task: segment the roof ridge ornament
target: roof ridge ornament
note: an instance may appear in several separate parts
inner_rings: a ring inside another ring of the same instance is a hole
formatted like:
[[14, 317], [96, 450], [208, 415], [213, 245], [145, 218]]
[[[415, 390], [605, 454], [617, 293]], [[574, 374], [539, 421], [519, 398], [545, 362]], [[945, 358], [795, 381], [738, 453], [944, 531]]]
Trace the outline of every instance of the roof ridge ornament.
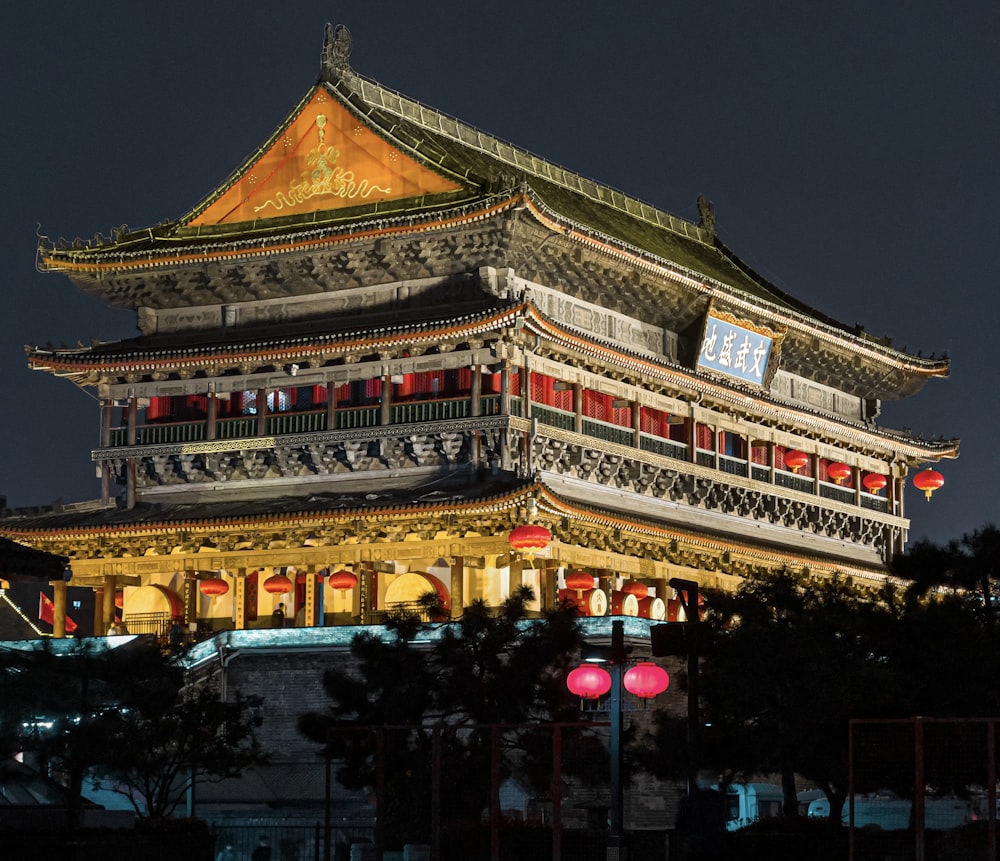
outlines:
[[350, 56], [352, 44], [352, 39], [349, 29], [343, 24], [334, 25], [327, 22], [325, 29], [324, 42], [321, 58], [321, 80], [327, 82], [339, 77], [342, 73], [350, 71]]
[[698, 227], [708, 232], [714, 238], [716, 234], [716, 222], [714, 209], [714, 205], [704, 195], [699, 194], [697, 198], [697, 205], [699, 213], [699, 220]]

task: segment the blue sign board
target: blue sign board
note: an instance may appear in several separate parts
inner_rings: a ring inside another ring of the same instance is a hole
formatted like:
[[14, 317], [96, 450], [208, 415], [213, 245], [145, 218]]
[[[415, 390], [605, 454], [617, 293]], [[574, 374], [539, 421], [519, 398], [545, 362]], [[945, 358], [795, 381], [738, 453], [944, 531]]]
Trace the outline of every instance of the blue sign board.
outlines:
[[767, 375], [767, 368], [774, 341], [774, 337], [725, 317], [709, 313], [706, 318], [704, 334], [696, 364], [697, 368], [703, 368], [758, 385], [764, 385]]

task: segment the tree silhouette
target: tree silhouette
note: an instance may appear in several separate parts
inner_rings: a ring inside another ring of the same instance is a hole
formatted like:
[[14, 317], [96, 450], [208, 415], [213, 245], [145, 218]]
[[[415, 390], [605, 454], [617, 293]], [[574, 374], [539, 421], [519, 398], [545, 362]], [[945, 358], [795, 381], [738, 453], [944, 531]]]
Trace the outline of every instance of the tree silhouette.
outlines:
[[551, 763], [551, 749], [531, 737], [528, 724], [576, 717], [576, 710], [565, 690], [565, 672], [582, 642], [572, 607], [548, 612], [543, 619], [529, 619], [525, 604], [534, 597], [530, 589], [524, 586], [495, 608], [477, 600], [467, 607], [461, 619], [449, 623], [421, 624], [416, 616], [406, 614], [389, 619], [386, 637], [363, 631], [352, 640], [350, 667], [327, 670], [322, 683], [332, 703], [326, 712], [301, 715], [299, 729], [338, 761], [337, 780], [346, 787], [375, 789], [381, 780], [385, 835], [390, 843], [429, 839], [433, 752], [437, 745], [441, 773], [448, 776], [440, 785], [442, 807], [453, 820], [477, 821], [489, 804], [491, 725], [523, 726], [525, 731], [504, 732], [504, 745], [517, 747], [525, 762], [524, 777], [548, 773], [548, 768], [532, 769], [532, 764], [546, 755]]

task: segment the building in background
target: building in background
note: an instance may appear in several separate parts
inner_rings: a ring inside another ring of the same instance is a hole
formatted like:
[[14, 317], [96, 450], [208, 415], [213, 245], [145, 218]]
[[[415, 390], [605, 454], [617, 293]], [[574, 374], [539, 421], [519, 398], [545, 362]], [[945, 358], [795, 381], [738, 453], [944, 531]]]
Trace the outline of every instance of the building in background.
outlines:
[[573, 599], [584, 615], [624, 614], [654, 620], [677, 618], [673, 576], [723, 588], [775, 568], [879, 583], [908, 536], [902, 484], [913, 471], [958, 454], [957, 440], [931, 442], [878, 426], [880, 402], [916, 395], [929, 378], [948, 376], [948, 360], [912, 356], [859, 328], [842, 325], [774, 287], [739, 259], [716, 234], [712, 204], [700, 199], [697, 225], [562, 168], [359, 76], [350, 68], [350, 35], [329, 27], [318, 81], [256, 152], [180, 220], [74, 243], [41, 244], [40, 264], [101, 301], [137, 312], [138, 338], [69, 349], [30, 348], [30, 367], [67, 379], [100, 398], [101, 446], [91, 455], [102, 482], [102, 499], [44, 512], [7, 513], [0, 534], [71, 561], [73, 584], [95, 590], [94, 631], [105, 631], [118, 609], [132, 633], [164, 633], [176, 618], [195, 634], [278, 625], [316, 627], [378, 622], [384, 613], [434, 591], [445, 619], [475, 598], [496, 604], [522, 583], [535, 589], [537, 609]]

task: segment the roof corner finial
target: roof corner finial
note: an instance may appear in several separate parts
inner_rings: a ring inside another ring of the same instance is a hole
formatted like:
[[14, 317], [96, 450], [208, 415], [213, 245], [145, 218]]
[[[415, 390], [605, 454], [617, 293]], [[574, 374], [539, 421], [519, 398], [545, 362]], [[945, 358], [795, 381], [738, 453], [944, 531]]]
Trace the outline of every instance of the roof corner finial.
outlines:
[[350, 69], [350, 57], [352, 41], [350, 32], [345, 25], [333, 25], [328, 23], [325, 28], [324, 42], [321, 61], [321, 80], [328, 81], [336, 77]]
[[699, 222], [698, 227], [706, 231], [713, 237], [716, 235], [716, 224], [714, 208], [713, 204], [703, 195], [699, 194], [697, 198], [697, 205], [699, 213]]

